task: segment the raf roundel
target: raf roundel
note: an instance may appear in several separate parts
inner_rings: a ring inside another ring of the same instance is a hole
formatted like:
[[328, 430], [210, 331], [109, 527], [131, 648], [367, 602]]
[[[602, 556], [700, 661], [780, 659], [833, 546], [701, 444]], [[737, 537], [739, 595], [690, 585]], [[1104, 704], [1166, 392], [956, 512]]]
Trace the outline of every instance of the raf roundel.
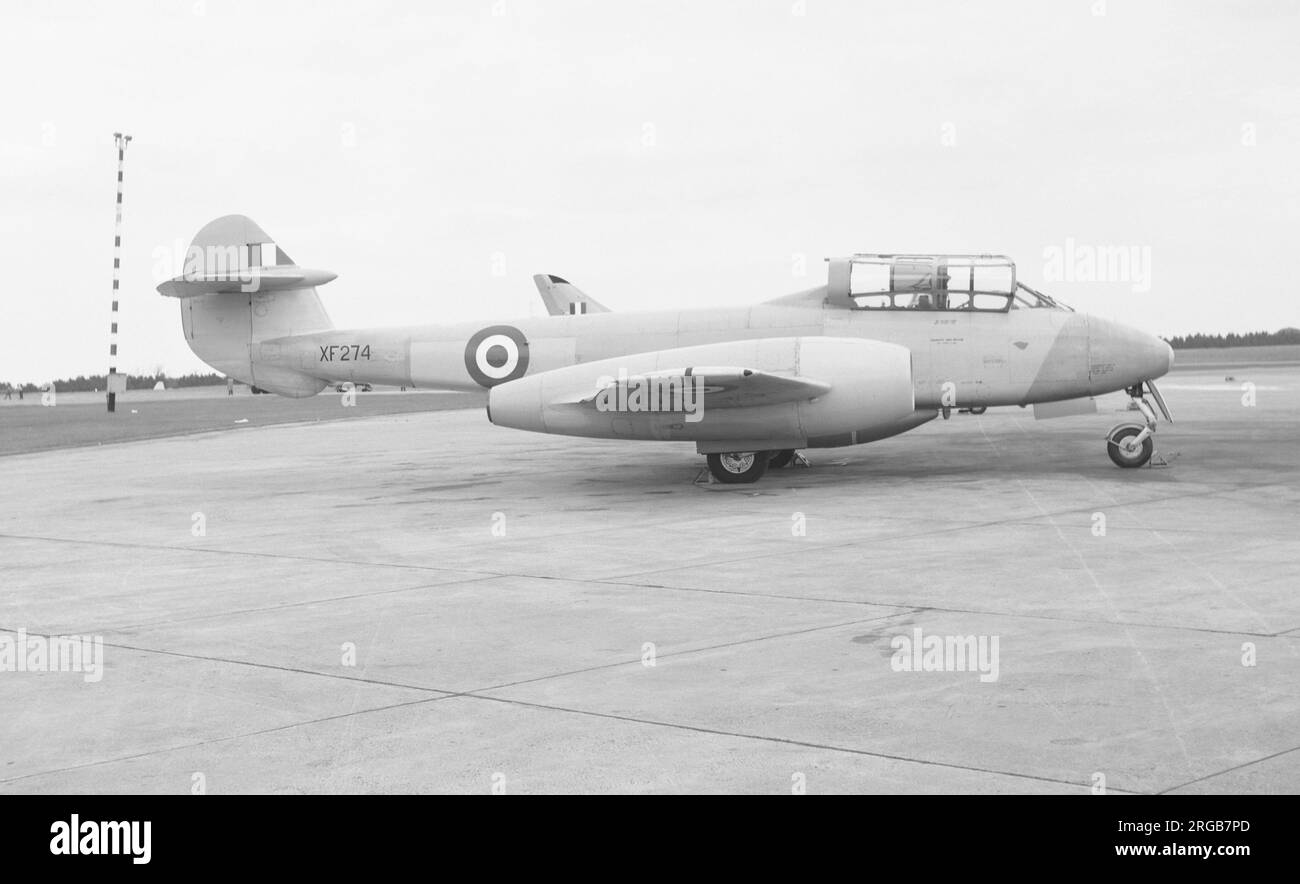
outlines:
[[483, 387], [490, 387], [522, 377], [527, 371], [529, 359], [528, 343], [522, 332], [511, 326], [501, 325], [483, 329], [470, 338], [465, 348], [465, 365], [470, 376]]

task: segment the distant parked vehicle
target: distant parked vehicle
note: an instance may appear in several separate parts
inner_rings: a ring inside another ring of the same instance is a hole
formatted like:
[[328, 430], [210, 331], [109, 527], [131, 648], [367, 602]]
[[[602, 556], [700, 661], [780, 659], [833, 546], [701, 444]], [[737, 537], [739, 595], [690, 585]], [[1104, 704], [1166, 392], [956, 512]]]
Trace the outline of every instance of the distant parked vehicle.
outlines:
[[[362, 383], [358, 384], [353, 384], [352, 389], [359, 392], [371, 392], [373, 389], [372, 385], [368, 383]], [[348, 392], [349, 383], [342, 383], [335, 386], [336, 392]]]

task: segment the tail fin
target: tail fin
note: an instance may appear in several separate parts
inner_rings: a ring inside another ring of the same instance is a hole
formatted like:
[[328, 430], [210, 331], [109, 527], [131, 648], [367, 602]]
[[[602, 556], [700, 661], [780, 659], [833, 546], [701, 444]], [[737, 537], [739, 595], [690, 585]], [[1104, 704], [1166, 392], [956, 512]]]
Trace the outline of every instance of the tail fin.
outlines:
[[244, 382], [286, 396], [298, 398], [314, 395], [324, 388], [325, 382], [294, 370], [290, 364], [280, 364], [278, 348], [261, 342], [288, 335], [325, 331], [333, 327], [314, 288], [335, 279], [335, 274], [300, 267], [255, 223], [245, 216], [231, 215], [215, 219], [200, 230], [187, 251], [183, 274], [158, 286], [159, 293], [179, 299], [186, 341], [197, 356], [216, 370]]
[[606, 307], [585, 294], [569, 282], [557, 276], [537, 274], [533, 278], [550, 315], [562, 315], [611, 312]]

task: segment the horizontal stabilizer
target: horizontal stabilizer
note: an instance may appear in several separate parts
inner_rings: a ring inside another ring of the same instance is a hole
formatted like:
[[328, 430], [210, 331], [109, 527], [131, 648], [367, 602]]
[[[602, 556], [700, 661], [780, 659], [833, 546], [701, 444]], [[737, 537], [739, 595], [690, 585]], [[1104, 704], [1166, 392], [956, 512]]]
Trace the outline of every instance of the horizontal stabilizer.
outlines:
[[663, 370], [620, 378], [613, 378], [592, 394], [573, 402], [594, 407], [599, 399], [616, 395], [625, 396], [639, 389], [646, 395], [681, 397], [684, 390], [691, 396], [700, 396], [706, 408], [738, 408], [763, 406], [812, 399], [827, 393], [832, 389], [829, 384], [806, 378], [790, 377], [737, 367], [688, 367], [679, 369]]
[[291, 265], [282, 267], [253, 268], [243, 271], [194, 272], [181, 275], [158, 286], [157, 291], [162, 295], [179, 298], [187, 298], [216, 293], [248, 293], [307, 288], [323, 285], [335, 279], [337, 275], [327, 271], [307, 269]]
[[557, 276], [542, 274], [537, 274], [533, 278], [550, 315], [577, 315], [593, 313], [609, 313], [609, 309], [588, 296], [571, 283]]
[[310, 288], [327, 283], [336, 278], [336, 273], [299, 267], [262, 228], [245, 215], [227, 215], [208, 223], [196, 235], [185, 255], [182, 274], [159, 285], [156, 290], [167, 297], [187, 298], [216, 293], [250, 293]]

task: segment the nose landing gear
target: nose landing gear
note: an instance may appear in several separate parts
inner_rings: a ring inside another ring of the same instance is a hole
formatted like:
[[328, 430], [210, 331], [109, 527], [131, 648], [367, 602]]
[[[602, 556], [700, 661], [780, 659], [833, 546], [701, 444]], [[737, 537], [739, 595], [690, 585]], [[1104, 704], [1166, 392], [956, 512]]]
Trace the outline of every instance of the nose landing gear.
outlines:
[[1134, 468], [1142, 466], [1149, 462], [1154, 452], [1154, 442], [1149, 428], [1132, 425], [1120, 425], [1110, 431], [1107, 437], [1107, 451], [1112, 461], [1121, 468]]
[[1146, 397], [1144, 392], [1149, 391], [1166, 420], [1172, 423], [1172, 419], [1161, 395], [1152, 382], [1148, 381], [1125, 389], [1132, 398], [1134, 404], [1145, 420], [1145, 424], [1123, 423], [1112, 428], [1106, 436], [1108, 456], [1120, 468], [1136, 468], [1148, 464], [1155, 453], [1154, 437], [1157, 422], [1156, 411]]

